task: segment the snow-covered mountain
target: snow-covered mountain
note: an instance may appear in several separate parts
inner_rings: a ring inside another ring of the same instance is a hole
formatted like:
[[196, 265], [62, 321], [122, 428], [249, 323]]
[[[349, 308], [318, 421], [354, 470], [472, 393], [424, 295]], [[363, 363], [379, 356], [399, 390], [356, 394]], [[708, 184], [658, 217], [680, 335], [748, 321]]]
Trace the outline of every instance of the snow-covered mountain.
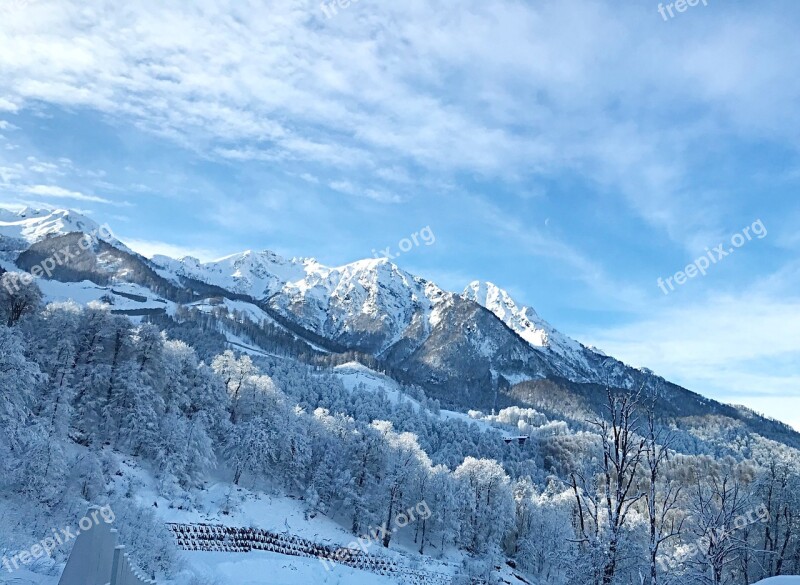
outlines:
[[[490, 283], [472, 282], [462, 295], [444, 291], [437, 285], [406, 272], [386, 259], [363, 260], [331, 268], [311, 258], [284, 258], [270, 251], [247, 251], [206, 263], [191, 257], [176, 259], [158, 255], [148, 262], [105, 231], [95, 221], [75, 211], [25, 209], [19, 212], [3, 211], [0, 217], [0, 235], [7, 244], [6, 261], [22, 250], [17, 262], [24, 269], [62, 244], [54, 240], [77, 232], [103, 234], [107, 248], [96, 250], [95, 258], [83, 258], [65, 278], [97, 272], [102, 285], [122, 279], [152, 289], [174, 301], [194, 300], [217, 293], [251, 301], [298, 334], [316, 343], [330, 341], [337, 350], [354, 350], [374, 356], [403, 371], [416, 383], [443, 386], [443, 392], [462, 385], [466, 371], [473, 385], [489, 386], [485, 398], [494, 393], [502, 379], [513, 385], [521, 381], [557, 376], [583, 383], [601, 381], [607, 374], [598, 370], [603, 357], [557, 331], [529, 307], [519, 307], [506, 291]], [[618, 363], [618, 383], [624, 387], [633, 384], [627, 368]], [[56, 278], [65, 279], [63, 270]]]
[[452, 296], [431, 283], [407, 273], [386, 259], [359, 261], [337, 268], [309, 270], [304, 279], [288, 283], [269, 300], [270, 306], [305, 328], [340, 343], [356, 345], [370, 353], [380, 354], [399, 341], [410, 328], [418, 328], [427, 333], [435, 323], [440, 306]]
[[27, 208], [17, 211], [0, 208], [0, 236], [16, 239], [23, 240], [31, 244], [53, 235], [61, 235], [73, 232], [89, 233], [98, 231], [100, 227], [97, 223], [81, 214], [67, 210], [42, 210]]
[[249, 250], [213, 261], [204, 263], [195, 258], [188, 256], [177, 260], [163, 255], [154, 256], [152, 260], [162, 275], [176, 281], [175, 276], [190, 278], [260, 300], [268, 298], [280, 290], [286, 283], [304, 278], [307, 273], [312, 273], [325, 269], [312, 259], [285, 259], [270, 251], [253, 252]]
[[358, 261], [339, 267], [327, 267], [313, 259], [301, 258], [285, 259], [270, 251], [246, 252], [203, 264], [191, 256], [177, 260], [158, 255], [152, 259], [159, 274], [176, 282], [182, 277], [213, 285], [261, 301], [303, 329], [338, 343], [354, 344], [373, 353], [380, 353], [398, 341], [409, 327], [418, 326], [428, 331], [436, 318], [436, 307], [451, 296], [433, 284], [410, 274], [384, 259]]
[[[408, 273], [386, 259], [369, 259], [331, 268], [309, 258], [283, 258], [269, 251], [249, 251], [206, 263], [193, 258], [174, 259], [159, 255], [148, 261], [111, 236], [59, 266], [53, 277], [60, 282], [57, 299], [66, 298], [70, 286], [79, 287], [74, 298], [86, 298], [87, 280], [100, 287], [92, 295], [115, 296], [118, 312], [130, 315], [161, 315], [171, 319], [178, 307], [203, 308], [209, 312], [234, 302], [240, 319], [250, 320], [249, 331], [226, 332], [224, 323], [215, 326], [236, 347], [278, 348], [293, 355], [361, 354], [400, 381], [421, 386], [428, 395], [455, 409], [490, 409], [503, 406], [553, 404], [554, 386], [588, 406], [598, 398], [597, 388], [609, 382], [619, 388], [653, 387], [663, 398], [663, 410], [677, 416], [716, 414], [752, 421], [739, 410], [709, 400], [658, 377], [649, 371], [636, 369], [564, 335], [529, 307], [518, 305], [507, 292], [492, 283], [472, 282], [461, 295], [443, 290], [434, 283]], [[98, 233], [98, 223], [74, 211], [28, 211], [0, 213], [0, 262], [5, 269], [31, 269], [36, 263], [79, 239], [75, 232]], [[775, 424], [774, 437], [782, 437], [787, 430]], [[127, 293], [120, 283], [135, 285], [135, 294]], [[255, 321], [247, 315], [262, 315]]]
[[20, 244], [24, 243], [30, 245], [49, 237], [79, 232], [90, 235], [103, 240], [125, 251], [130, 252], [129, 248], [113, 236], [106, 226], [102, 226], [93, 220], [78, 212], [62, 209], [50, 210], [26, 208], [18, 211], [0, 208], [0, 236], [8, 242]]
[[[379, 355], [401, 339], [410, 328], [422, 329], [426, 334], [440, 321], [443, 304], [452, 300], [453, 294], [444, 291], [434, 284], [407, 273], [386, 259], [363, 260], [338, 267], [327, 267], [313, 259], [303, 258], [286, 259], [270, 251], [247, 251], [203, 264], [192, 256], [178, 260], [157, 255], [153, 259], [161, 276], [174, 280], [176, 276], [189, 278], [267, 302], [269, 306], [307, 330], [340, 343], [352, 343]], [[519, 307], [507, 292], [492, 283], [475, 281], [464, 290], [463, 297], [488, 309], [524, 341], [563, 364], [557, 370], [567, 377], [593, 378], [586, 347], [558, 331], [529, 307]]]

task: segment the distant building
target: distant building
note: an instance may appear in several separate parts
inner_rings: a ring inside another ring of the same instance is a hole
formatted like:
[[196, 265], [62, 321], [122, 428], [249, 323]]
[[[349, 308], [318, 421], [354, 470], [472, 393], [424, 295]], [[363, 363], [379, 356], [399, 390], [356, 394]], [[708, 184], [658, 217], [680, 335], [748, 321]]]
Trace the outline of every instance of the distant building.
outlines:
[[514, 442], [516, 442], [521, 445], [525, 444], [529, 438], [529, 436], [525, 435], [527, 436], [505, 437], [504, 436], [504, 441], [506, 444], [510, 444]]

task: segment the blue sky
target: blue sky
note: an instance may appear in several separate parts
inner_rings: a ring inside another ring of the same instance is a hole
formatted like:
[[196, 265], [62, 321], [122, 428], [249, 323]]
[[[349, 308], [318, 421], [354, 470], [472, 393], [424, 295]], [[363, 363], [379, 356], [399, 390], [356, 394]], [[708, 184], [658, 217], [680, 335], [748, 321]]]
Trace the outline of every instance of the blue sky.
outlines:
[[[118, 236], [144, 253], [192, 254], [206, 260], [244, 249], [270, 249], [288, 256], [313, 256], [333, 265], [363, 258], [429, 226], [437, 238], [434, 245], [416, 247], [395, 262], [454, 291], [475, 279], [492, 280], [568, 334], [715, 398], [745, 404], [800, 427], [800, 74], [800, 6], [793, 0], [708, 0], [665, 22], [652, 1], [616, 2], [573, 0], [458, 2], [411, 0], [401, 3], [359, 0], [329, 19], [316, 1], [73, 2], [0, 0], [0, 203], [76, 208], [112, 225]], [[666, 279], [759, 219], [767, 231], [668, 295], [659, 290], [657, 279]]]

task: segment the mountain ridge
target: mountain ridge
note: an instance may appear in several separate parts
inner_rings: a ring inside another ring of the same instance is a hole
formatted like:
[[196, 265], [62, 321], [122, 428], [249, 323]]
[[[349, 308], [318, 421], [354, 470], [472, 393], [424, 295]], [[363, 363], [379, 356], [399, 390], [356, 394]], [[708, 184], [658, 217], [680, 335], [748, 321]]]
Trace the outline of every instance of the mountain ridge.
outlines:
[[[585, 346], [559, 332], [531, 308], [517, 305], [507, 292], [493, 284], [474, 281], [461, 294], [443, 290], [431, 281], [412, 275], [386, 259], [361, 260], [338, 267], [327, 267], [313, 259], [285, 259], [270, 251], [238, 253], [206, 264], [189, 257], [178, 260], [163, 256], [146, 259], [115, 240], [106, 242], [93, 253], [104, 261], [82, 259], [79, 269], [55, 277], [68, 280], [85, 279], [106, 283], [120, 281], [136, 283], [179, 305], [217, 297], [249, 303], [267, 312], [271, 319], [311, 348], [316, 347], [335, 353], [354, 352], [376, 360], [406, 382], [420, 386], [432, 397], [453, 408], [494, 409], [516, 404], [529, 405], [548, 398], [540, 394], [548, 390], [536, 381], [551, 380], [592, 402], [604, 384], [632, 392], [645, 387], [663, 404], [663, 410], [682, 417], [706, 413], [721, 414], [758, 426], [770, 426], [762, 417], [754, 423], [744, 410], [718, 403], [669, 382], [647, 370], [634, 368]], [[5, 265], [30, 269], [31, 262], [44, 257], [79, 224], [85, 229], [98, 224], [69, 210], [35, 213], [29, 210], [15, 222], [50, 226], [25, 240], [15, 240], [17, 248], [2, 245]], [[767, 432], [800, 447], [800, 435], [772, 425]], [[0, 239], [9, 239], [8, 232], [15, 229], [8, 213], [0, 217]], [[66, 215], [71, 221], [58, 223]]]

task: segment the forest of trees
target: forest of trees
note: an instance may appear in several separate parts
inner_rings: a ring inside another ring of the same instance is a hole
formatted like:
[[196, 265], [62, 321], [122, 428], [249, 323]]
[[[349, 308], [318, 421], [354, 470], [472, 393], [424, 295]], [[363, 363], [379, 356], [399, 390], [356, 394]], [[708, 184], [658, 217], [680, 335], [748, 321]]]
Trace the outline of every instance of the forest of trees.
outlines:
[[[526, 445], [505, 445], [501, 435], [462, 420], [439, 417], [439, 405], [418, 388], [406, 388], [415, 399], [393, 402], [384, 393], [358, 387], [349, 393], [329, 368], [284, 358], [260, 359], [223, 349], [220, 331], [203, 332], [202, 315], [183, 313], [182, 339], [206, 338], [200, 356], [187, 342], [170, 339], [161, 327], [112, 314], [106, 305], [43, 304], [35, 284], [20, 285], [14, 273], [3, 273], [0, 282], [0, 491], [6, 499], [30, 502], [43, 515], [65, 517], [91, 502], [113, 499], [116, 510], [144, 527], [132, 532], [133, 544], [150, 573], [170, 573], [174, 554], [151, 514], [134, 514], [132, 500], [109, 489], [116, 470], [109, 453], [122, 453], [152, 470], [163, 496], [179, 500], [213, 476], [256, 489], [264, 486], [301, 497], [309, 515], [326, 514], [361, 536], [368, 527], [384, 525], [395, 512], [426, 502], [432, 517], [409, 528], [420, 553], [437, 556], [459, 549], [478, 571], [509, 560], [545, 584], [569, 585], [689, 583], [746, 585], [768, 576], [800, 573], [800, 459], [792, 449], [754, 437], [722, 454], [703, 451], [704, 437], [691, 437], [649, 409], [646, 393], [623, 394], [608, 390], [606, 413], [577, 427], [528, 409], [511, 408], [486, 418], [514, 427], [532, 437]], [[14, 544], [0, 534], [0, 551]], [[38, 526], [29, 515], [26, 526]], [[381, 543], [392, 548], [391, 536]]]

